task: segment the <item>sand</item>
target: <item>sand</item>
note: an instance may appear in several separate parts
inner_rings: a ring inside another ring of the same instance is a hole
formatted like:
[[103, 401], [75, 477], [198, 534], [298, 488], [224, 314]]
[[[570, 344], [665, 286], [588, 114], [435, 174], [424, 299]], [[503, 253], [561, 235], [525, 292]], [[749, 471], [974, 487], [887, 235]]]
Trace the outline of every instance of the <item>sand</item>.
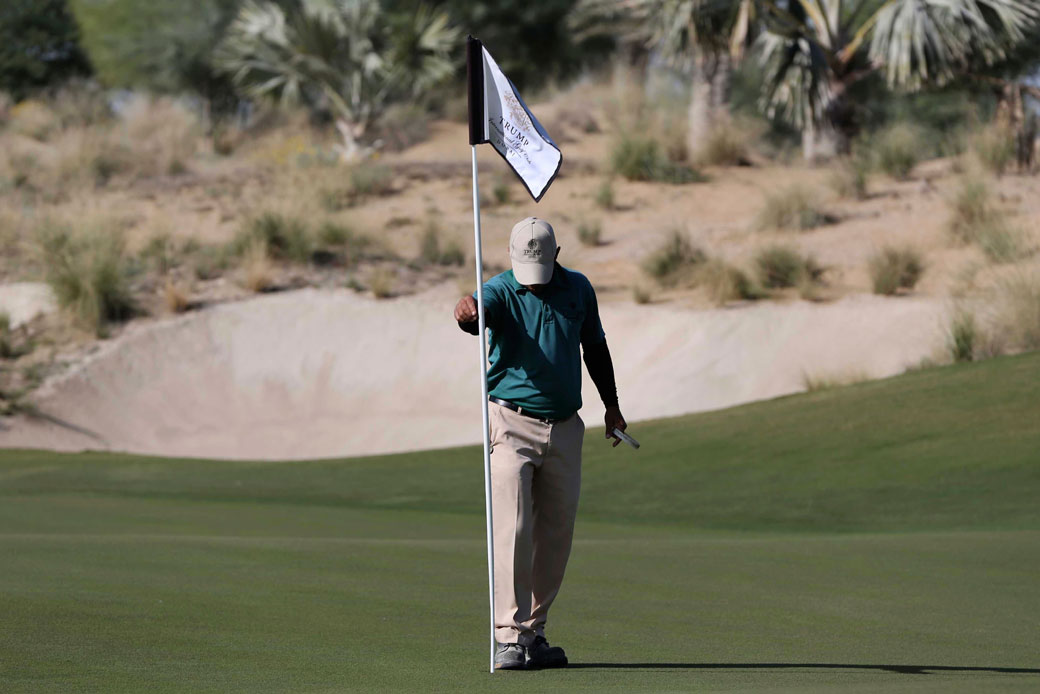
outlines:
[[[459, 290], [446, 284], [419, 295], [379, 301], [345, 290], [304, 289], [215, 306], [171, 320], [133, 325], [76, 366], [44, 385], [33, 397], [40, 416], [9, 419], [0, 433], [0, 446], [67, 450], [100, 449], [172, 456], [286, 460], [408, 451], [480, 442], [478, 341], [458, 330], [450, 315]], [[943, 345], [944, 304], [931, 298], [859, 296], [830, 303], [769, 303], [702, 311], [619, 302], [602, 305], [602, 318], [614, 358], [622, 408], [638, 438], [638, 420], [714, 409], [805, 390], [807, 379], [853, 380], [894, 375], [934, 354]], [[582, 416], [590, 426], [602, 425], [602, 405], [586, 375]], [[654, 442], [645, 440], [643, 452], [652, 452]]]

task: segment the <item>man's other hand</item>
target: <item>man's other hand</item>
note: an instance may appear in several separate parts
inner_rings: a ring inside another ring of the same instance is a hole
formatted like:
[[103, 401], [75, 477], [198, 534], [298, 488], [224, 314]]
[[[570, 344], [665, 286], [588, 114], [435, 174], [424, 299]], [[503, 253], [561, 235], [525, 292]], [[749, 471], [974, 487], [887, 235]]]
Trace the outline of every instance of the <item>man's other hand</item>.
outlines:
[[464, 323], [475, 321], [478, 319], [477, 302], [470, 294], [461, 298], [457, 304], [454, 311], [454, 316], [457, 322]]
[[605, 412], [605, 438], [609, 439], [614, 437], [613, 447], [617, 446], [621, 443], [621, 439], [614, 436], [612, 432], [616, 428], [623, 431], [627, 428], [627, 424], [619, 408], [620, 407], [608, 407]]

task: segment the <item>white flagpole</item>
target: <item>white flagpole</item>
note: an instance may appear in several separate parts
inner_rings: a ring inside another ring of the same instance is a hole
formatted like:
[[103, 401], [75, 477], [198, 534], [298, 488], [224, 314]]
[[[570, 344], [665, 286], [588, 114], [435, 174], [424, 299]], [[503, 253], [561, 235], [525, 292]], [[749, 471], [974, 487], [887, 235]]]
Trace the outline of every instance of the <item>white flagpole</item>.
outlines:
[[478, 322], [480, 351], [484, 471], [487, 550], [489, 593], [490, 641], [490, 655], [489, 666], [490, 672], [494, 674], [495, 638], [494, 578], [494, 563], [490, 455], [487, 371], [487, 351], [483, 294], [483, 278], [480, 209], [477, 156], [476, 145], [472, 145], [472, 179], [474, 222], [475, 264]]

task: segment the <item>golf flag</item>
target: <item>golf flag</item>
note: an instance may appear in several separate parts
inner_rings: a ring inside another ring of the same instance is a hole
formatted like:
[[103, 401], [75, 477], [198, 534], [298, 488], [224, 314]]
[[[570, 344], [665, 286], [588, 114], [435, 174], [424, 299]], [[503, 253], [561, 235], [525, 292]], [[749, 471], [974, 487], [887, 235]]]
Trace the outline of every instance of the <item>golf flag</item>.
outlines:
[[527, 107], [513, 84], [505, 75], [480, 41], [470, 36], [467, 40], [467, 68], [469, 92], [470, 145], [489, 143], [501, 155], [522, 181], [536, 203], [540, 200], [558, 173], [562, 162], [562, 153], [542, 126]]

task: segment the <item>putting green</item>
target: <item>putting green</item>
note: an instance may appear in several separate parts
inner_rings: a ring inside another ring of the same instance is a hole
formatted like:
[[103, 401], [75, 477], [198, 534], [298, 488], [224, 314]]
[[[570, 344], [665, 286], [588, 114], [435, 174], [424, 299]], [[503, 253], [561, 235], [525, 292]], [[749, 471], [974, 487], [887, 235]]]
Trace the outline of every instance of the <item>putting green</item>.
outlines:
[[375, 458], [286, 464], [169, 460], [130, 456], [7, 451], [0, 458], [0, 692], [161, 692], [520, 691], [538, 687], [567, 691], [899, 691], [920, 692], [1040, 690], [1040, 503], [1040, 354], [961, 367], [924, 371], [891, 380], [635, 426], [643, 450], [610, 450], [593, 429], [587, 442], [583, 505], [569, 575], [551, 618], [550, 637], [568, 649], [574, 666], [564, 671], [486, 674], [486, 580], [480, 452], [474, 448]]

